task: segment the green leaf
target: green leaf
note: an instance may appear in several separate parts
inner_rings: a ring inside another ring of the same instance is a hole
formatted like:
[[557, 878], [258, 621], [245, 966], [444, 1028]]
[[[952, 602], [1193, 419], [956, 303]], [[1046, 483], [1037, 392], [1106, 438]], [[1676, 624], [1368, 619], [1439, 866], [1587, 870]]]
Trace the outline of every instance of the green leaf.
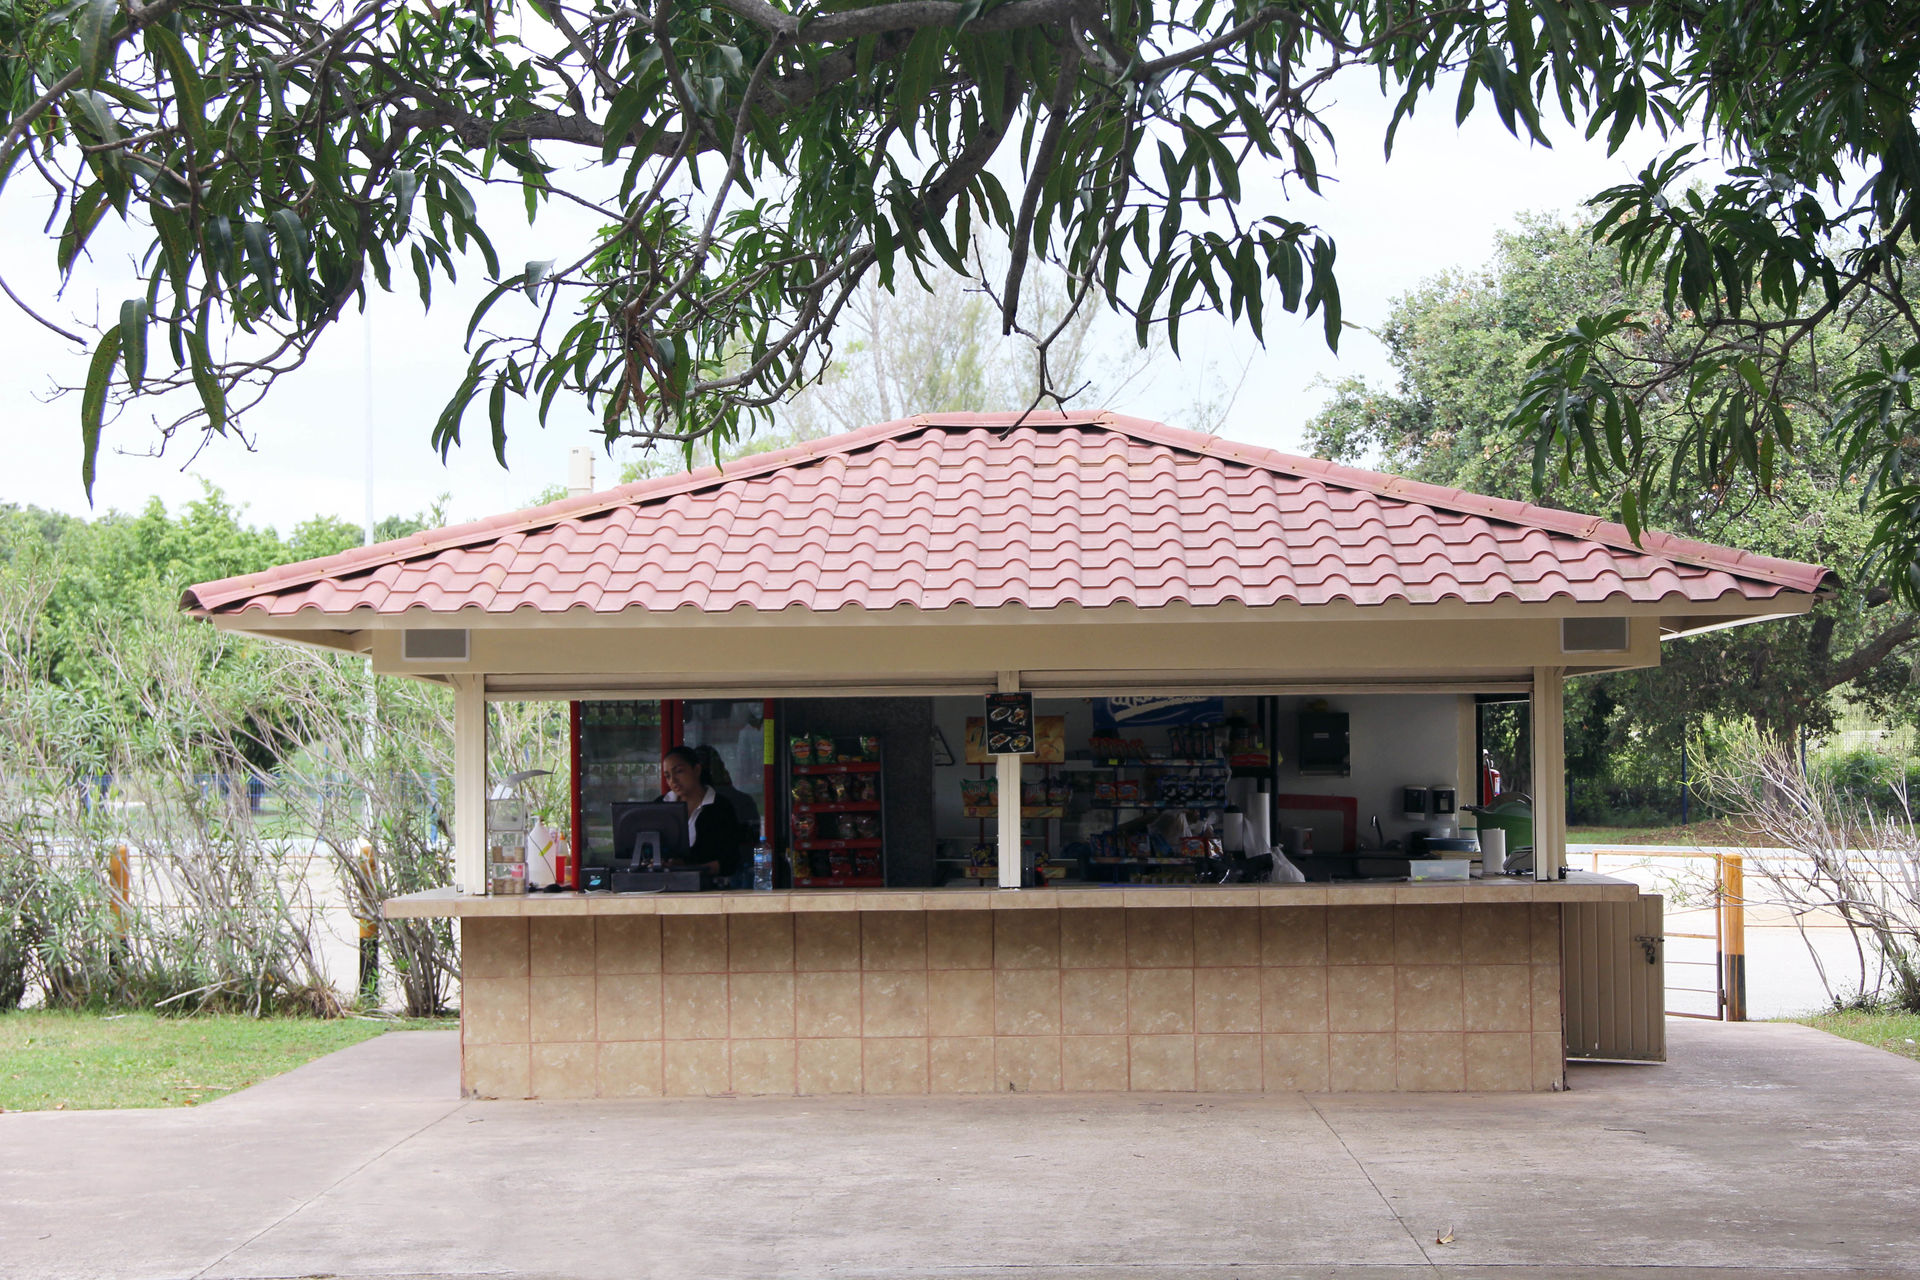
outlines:
[[506, 386], [504, 379], [496, 379], [489, 397], [489, 415], [494, 453], [499, 464], [503, 469], [507, 469], [506, 448], [506, 430], [504, 418]]
[[177, 34], [162, 23], [154, 23], [145, 28], [144, 35], [148, 52], [165, 70], [175, 89], [175, 112], [181, 127], [196, 147], [201, 145], [206, 100], [205, 85]]
[[120, 310], [119, 343], [128, 381], [133, 390], [140, 391], [143, 382], [147, 355], [146, 334], [150, 306], [145, 297], [134, 297], [123, 302]]
[[187, 332], [187, 343], [192, 377], [201, 399], [201, 403], [208, 417], [209, 430], [223, 434], [227, 423], [227, 412], [224, 394], [209, 357], [204, 335], [199, 329]]
[[538, 302], [540, 285], [550, 276], [554, 263], [553, 259], [527, 262], [522, 278], [528, 298]]
[[104, 69], [111, 60], [113, 44], [113, 26], [119, 12], [119, 0], [87, 0], [74, 29], [87, 85], [98, 83]]
[[104, 334], [91, 360], [82, 399], [82, 426], [83, 448], [82, 471], [83, 488], [90, 501], [106, 401], [112, 370], [120, 352], [120, 330], [117, 326]]

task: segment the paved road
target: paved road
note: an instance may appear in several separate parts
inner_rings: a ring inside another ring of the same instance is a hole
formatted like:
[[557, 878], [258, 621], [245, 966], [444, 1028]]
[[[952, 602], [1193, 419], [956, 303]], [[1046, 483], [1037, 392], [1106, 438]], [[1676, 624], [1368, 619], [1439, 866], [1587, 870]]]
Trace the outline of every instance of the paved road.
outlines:
[[1794, 1025], [1672, 1023], [1673, 1064], [1573, 1068], [1571, 1093], [1556, 1095], [1009, 1096], [962, 1099], [775, 1099], [604, 1103], [464, 1103], [456, 1099], [453, 1033], [391, 1033], [199, 1110], [0, 1115], [0, 1277], [106, 1280], [320, 1276], [656, 1278], [889, 1277], [1283, 1280], [1299, 1277], [1620, 1277], [1658, 1266], [1662, 1279], [1748, 1275], [1919, 1276], [1920, 1154], [1910, 1135], [1920, 1104], [1920, 1065]]

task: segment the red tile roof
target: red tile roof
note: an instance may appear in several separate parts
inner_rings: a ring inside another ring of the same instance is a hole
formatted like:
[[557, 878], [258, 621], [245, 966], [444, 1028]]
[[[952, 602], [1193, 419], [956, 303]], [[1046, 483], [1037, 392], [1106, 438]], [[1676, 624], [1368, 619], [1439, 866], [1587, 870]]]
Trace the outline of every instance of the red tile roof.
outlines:
[[1637, 549], [1622, 526], [1590, 517], [1424, 484], [1101, 413], [1038, 415], [939, 415], [902, 420], [687, 474], [666, 477], [189, 589], [183, 606], [205, 614], [446, 611], [810, 610], [1080, 605], [1355, 604], [1513, 601], [1547, 603], [1761, 600], [1820, 589], [1827, 570], [1649, 532]]

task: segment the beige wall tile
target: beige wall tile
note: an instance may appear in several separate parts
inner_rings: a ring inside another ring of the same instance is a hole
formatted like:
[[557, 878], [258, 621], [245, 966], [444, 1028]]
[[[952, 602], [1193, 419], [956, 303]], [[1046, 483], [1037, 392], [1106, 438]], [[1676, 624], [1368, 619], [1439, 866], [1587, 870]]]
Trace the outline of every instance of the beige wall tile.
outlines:
[[1262, 1030], [1262, 968], [1252, 967], [1197, 970], [1195, 974], [1195, 1030], [1202, 1033], [1250, 1033]]
[[669, 915], [662, 918], [662, 942], [663, 968], [666, 973], [725, 973], [728, 967], [727, 922], [729, 917], [722, 915]]
[[1127, 913], [1124, 909], [1091, 908], [1060, 911], [1061, 949], [1061, 965], [1067, 968], [1118, 969], [1126, 966]]
[[478, 1045], [468, 1042], [462, 1053], [463, 1093], [472, 1097], [520, 1099], [531, 1095], [530, 1050], [526, 1044], [506, 1045]]
[[1537, 1032], [1558, 1032], [1561, 1028], [1562, 1002], [1562, 971], [1557, 967], [1531, 966], [1529, 973], [1531, 1028]]
[[1060, 910], [1000, 911], [992, 913], [994, 924], [994, 967], [998, 970], [1058, 969], [1060, 963]]
[[870, 1094], [925, 1094], [929, 1086], [929, 1041], [923, 1037], [905, 1038], [867, 1038], [863, 1040], [863, 1092]]
[[594, 973], [595, 957], [594, 920], [586, 917], [551, 917], [528, 919], [530, 971], [534, 976], [584, 976]]
[[602, 1042], [658, 1040], [663, 1036], [662, 981], [658, 974], [620, 974], [600, 977], [595, 980], [596, 1038]]
[[1549, 1033], [1534, 1032], [1532, 1036], [1532, 1088], [1537, 1091], [1557, 1090], [1565, 1088], [1565, 1049], [1561, 1032], [1557, 1030]]
[[809, 912], [794, 915], [796, 967], [804, 971], [859, 970], [861, 961], [860, 915], [850, 912]]
[[1327, 909], [1327, 952], [1329, 965], [1370, 965], [1391, 963], [1394, 953], [1393, 928], [1393, 908], [1389, 906], [1350, 906]]
[[468, 1046], [529, 1043], [529, 978], [515, 978], [473, 979], [463, 983], [461, 997], [463, 1044]]
[[1519, 1091], [1531, 1090], [1533, 1081], [1532, 1036], [1525, 1032], [1494, 1032], [1490, 1033], [1469, 1033], [1465, 1038], [1466, 1089], [1474, 1092]]
[[[1062, 1030], [1069, 1035], [1103, 1035], [1124, 1034], [1127, 1028], [1127, 974], [1125, 969], [1066, 969], [1061, 974]], [[1076, 912], [1061, 912], [1064, 917], [1071, 918]], [[1123, 1068], [1125, 1057], [1123, 1050], [1121, 1057]]]
[[[1190, 968], [1135, 968], [1128, 972], [1128, 1031], [1134, 1035], [1191, 1034], [1194, 1027], [1194, 971]], [[1135, 916], [1142, 915], [1179, 914], [1175, 912], [1134, 912]]]
[[993, 913], [982, 911], [939, 911], [927, 915], [927, 964], [930, 969], [989, 969], [993, 967]]
[[1196, 1088], [1203, 1092], [1259, 1092], [1262, 1088], [1262, 1037], [1257, 1034], [1202, 1034], [1195, 1037]]
[[[997, 970], [993, 973], [994, 987], [994, 1034], [1002, 1036], [1031, 1035], [1058, 1036], [1061, 1031], [1061, 971], [1056, 968]], [[995, 914], [1029, 916], [1042, 913], [1018, 912]]]
[[801, 1038], [859, 1036], [861, 1024], [861, 975], [856, 971], [804, 972], [796, 975], [796, 999], [797, 1033]]
[[529, 948], [527, 922], [524, 918], [470, 917], [461, 920], [459, 926], [462, 979], [524, 977], [529, 973]]
[[1530, 904], [1531, 935], [1531, 960], [1537, 965], [1543, 964], [1558, 967], [1561, 963], [1561, 905], [1556, 902]]
[[1531, 968], [1523, 964], [1467, 964], [1463, 970], [1463, 1028], [1469, 1032], [1522, 1032], [1531, 1030]]
[[728, 963], [732, 972], [770, 972], [793, 971], [794, 965], [793, 916], [787, 913], [734, 915], [728, 916]]
[[1396, 967], [1396, 991], [1395, 1030], [1400, 1031], [1459, 1031], [1464, 1030], [1462, 966], [1438, 964]]
[[749, 1095], [790, 1095], [796, 1092], [796, 1044], [791, 1038], [737, 1039], [730, 1041], [730, 1079], [732, 1092]]
[[[1269, 1091], [1294, 1091], [1323, 1092], [1329, 1088], [1330, 1040], [1334, 1038], [1324, 1034], [1268, 1034], [1261, 1037], [1264, 1088]], [[1381, 1036], [1384, 1064], [1390, 1078], [1391, 1071], [1391, 1037]]]
[[641, 916], [604, 916], [594, 918], [596, 941], [596, 971], [601, 974], [659, 973], [661, 969], [661, 918], [656, 915]]
[[1390, 1033], [1334, 1034], [1328, 1036], [1328, 1088], [1335, 1092], [1362, 1092], [1389, 1091], [1395, 1088], [1394, 1036]]
[[724, 974], [669, 973], [663, 977], [663, 1035], [668, 1040], [724, 1039], [727, 1034], [728, 1003], [727, 994], [728, 977]]
[[667, 1041], [664, 1046], [664, 1093], [669, 1096], [713, 1096], [731, 1092], [727, 1040], [717, 1040]]
[[1071, 1092], [1098, 1092], [1123, 1091], [1128, 1088], [1129, 1054], [1127, 1037], [1123, 1035], [1070, 1035], [1062, 1038], [1062, 1089]]
[[1126, 911], [1127, 945], [1127, 964], [1135, 968], [1190, 968], [1194, 962], [1193, 937], [1193, 911], [1191, 907], [1170, 907], [1158, 909]]
[[1009, 1090], [1020, 1092], [1059, 1092], [1062, 1087], [1062, 1039], [1057, 1036], [1017, 1036], [995, 1038], [995, 1073], [996, 1091]]
[[1401, 965], [1459, 965], [1462, 958], [1462, 906], [1453, 904], [1397, 906], [1393, 909], [1394, 923], [1394, 962]]
[[862, 976], [862, 1035], [869, 1037], [924, 1037], [929, 1033], [927, 973], [923, 970], [907, 971], [867, 971]]
[[936, 1037], [929, 1040], [929, 1092], [936, 1094], [960, 1094], [993, 1092], [995, 1088], [994, 1042], [991, 1036]]
[[1261, 963], [1262, 950], [1260, 909], [1256, 907], [1222, 907], [1196, 911], [1194, 918], [1194, 964], [1203, 967], [1256, 966]]
[[1463, 961], [1469, 964], [1525, 964], [1530, 958], [1530, 904], [1501, 904], [1473, 903], [1462, 907]]
[[1261, 907], [1262, 964], [1271, 966], [1323, 965], [1327, 963], [1328, 909], [1316, 906]]
[[795, 992], [795, 975], [791, 973], [735, 973], [729, 977], [729, 1035], [735, 1039], [792, 1039], [796, 1033]]
[[598, 1046], [598, 1096], [604, 1098], [658, 1097], [663, 1091], [664, 1052], [662, 1044], [657, 1041], [614, 1043], [602, 1041]]
[[1294, 966], [1265, 968], [1259, 971], [1260, 985], [1261, 1029], [1275, 1033], [1323, 1033], [1328, 1030], [1331, 999], [1328, 987], [1328, 974], [1337, 971], [1319, 967]]
[[817, 1095], [859, 1093], [862, 1089], [861, 1040], [856, 1038], [801, 1039], [796, 1046], [799, 1090], [802, 1094]]
[[577, 1099], [597, 1097], [597, 1046], [591, 1042], [534, 1044], [530, 1051], [530, 1096], [547, 1099]]
[[1134, 1035], [1129, 1037], [1129, 1068], [1130, 1088], [1134, 1091], [1193, 1091], [1196, 1085], [1195, 1062], [1195, 1037], [1190, 1035]]
[[529, 1038], [533, 1043], [590, 1042], [596, 1039], [595, 996], [595, 978], [591, 976], [544, 977], [536, 974], [529, 981]]
[[868, 970], [891, 971], [925, 970], [927, 966], [925, 914], [920, 912], [874, 911], [860, 913], [862, 933], [862, 967]]
[[1465, 1086], [1464, 1036], [1458, 1033], [1434, 1032], [1403, 1032], [1395, 1034], [1395, 1087], [1402, 1091], [1463, 1091]]
[[1327, 1004], [1328, 1030], [1338, 1032], [1369, 1032], [1394, 1030], [1394, 967], [1385, 965], [1366, 966], [1330, 966], [1327, 971]]
[[[994, 974], [991, 970], [971, 969], [931, 970], [927, 975], [929, 1031], [939, 1037], [990, 1037], [994, 1030]], [[991, 1075], [991, 1051], [985, 1058], [987, 1075]], [[935, 1092], [957, 1092], [935, 1088]]]

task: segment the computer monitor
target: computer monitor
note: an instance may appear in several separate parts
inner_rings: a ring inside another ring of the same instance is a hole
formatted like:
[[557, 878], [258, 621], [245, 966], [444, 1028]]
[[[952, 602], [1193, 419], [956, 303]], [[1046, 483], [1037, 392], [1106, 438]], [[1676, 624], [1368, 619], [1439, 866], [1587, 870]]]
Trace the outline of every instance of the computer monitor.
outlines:
[[613, 831], [611, 866], [638, 870], [685, 861], [689, 851], [686, 806], [678, 801], [660, 802], [613, 802], [611, 806]]

